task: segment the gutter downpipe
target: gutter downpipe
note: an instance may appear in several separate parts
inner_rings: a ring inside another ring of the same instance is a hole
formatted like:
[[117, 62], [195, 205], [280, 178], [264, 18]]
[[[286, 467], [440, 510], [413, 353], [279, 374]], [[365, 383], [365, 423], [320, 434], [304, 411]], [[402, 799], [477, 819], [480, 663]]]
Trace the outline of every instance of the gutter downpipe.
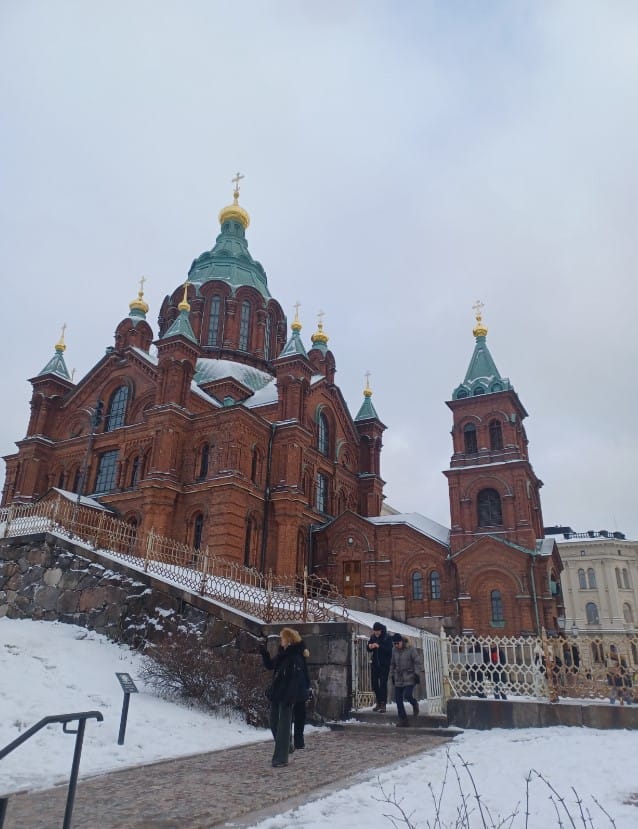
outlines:
[[534, 564], [535, 554], [532, 554], [531, 558], [530, 569], [530, 575], [534, 607], [537, 630], [537, 635], [540, 636], [541, 634], [541, 628], [537, 600], [537, 596], [535, 582]]

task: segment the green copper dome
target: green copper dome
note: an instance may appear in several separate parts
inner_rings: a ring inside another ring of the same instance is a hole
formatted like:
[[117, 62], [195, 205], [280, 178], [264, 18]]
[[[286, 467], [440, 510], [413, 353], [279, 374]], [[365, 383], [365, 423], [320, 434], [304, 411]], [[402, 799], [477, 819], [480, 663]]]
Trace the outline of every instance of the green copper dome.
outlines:
[[476, 337], [476, 345], [464, 380], [453, 392], [453, 400], [509, 390], [513, 388], [508, 378], [502, 378], [487, 347], [485, 329], [481, 329], [480, 333]]
[[243, 224], [238, 219], [222, 216], [221, 231], [212, 250], [201, 254], [192, 264], [188, 274], [188, 281], [199, 286], [211, 280], [218, 280], [228, 283], [233, 291], [242, 286], [250, 286], [256, 288], [265, 299], [272, 298], [267, 285], [267, 276], [261, 264], [252, 258], [248, 248]]

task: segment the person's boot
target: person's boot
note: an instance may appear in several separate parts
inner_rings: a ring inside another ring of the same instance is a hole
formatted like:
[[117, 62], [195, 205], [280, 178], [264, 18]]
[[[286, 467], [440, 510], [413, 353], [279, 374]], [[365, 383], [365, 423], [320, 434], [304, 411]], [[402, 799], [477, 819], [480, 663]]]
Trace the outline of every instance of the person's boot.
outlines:
[[396, 725], [398, 727], [408, 727], [408, 723], [407, 718], [402, 718], [404, 719], [399, 719], [399, 720]]
[[378, 702], [372, 709], [373, 712], [378, 712], [380, 708], [380, 706]]
[[417, 700], [415, 700], [413, 704], [412, 702], [413, 712], [415, 717], [419, 715], [419, 705]]
[[381, 704], [377, 706], [376, 711], [379, 713], [386, 713], [386, 706], [385, 704]]

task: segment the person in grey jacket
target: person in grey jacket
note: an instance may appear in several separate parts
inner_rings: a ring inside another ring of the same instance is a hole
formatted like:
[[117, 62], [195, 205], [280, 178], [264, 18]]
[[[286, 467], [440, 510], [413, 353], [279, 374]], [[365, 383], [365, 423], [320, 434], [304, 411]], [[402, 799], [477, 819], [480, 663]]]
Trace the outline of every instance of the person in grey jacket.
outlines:
[[419, 705], [413, 694], [413, 687], [420, 681], [418, 673], [419, 667], [419, 658], [416, 650], [399, 634], [392, 634], [393, 650], [390, 671], [395, 690], [395, 698], [399, 719], [397, 726], [404, 727], [408, 725], [407, 716], [404, 705], [404, 700], [411, 703], [415, 717], [419, 712]]

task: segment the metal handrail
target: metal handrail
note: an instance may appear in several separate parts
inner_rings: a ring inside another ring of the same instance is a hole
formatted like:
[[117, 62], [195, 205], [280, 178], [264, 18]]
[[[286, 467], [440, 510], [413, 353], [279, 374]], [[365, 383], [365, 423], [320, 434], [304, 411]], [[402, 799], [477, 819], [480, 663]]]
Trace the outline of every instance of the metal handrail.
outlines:
[[[75, 745], [65, 811], [62, 829], [71, 829], [71, 820], [74, 803], [78, 774], [86, 721], [90, 719], [95, 719], [100, 723], [104, 719], [102, 713], [98, 711], [90, 711], [68, 714], [47, 716], [39, 721], [13, 741], [0, 750], [0, 761], [36, 733], [49, 724], [62, 723], [64, 733], [77, 735]], [[0, 829], [3, 827], [7, 809], [8, 797], [0, 797]], [[68, 728], [68, 724], [78, 720], [78, 726], [76, 730]]]

